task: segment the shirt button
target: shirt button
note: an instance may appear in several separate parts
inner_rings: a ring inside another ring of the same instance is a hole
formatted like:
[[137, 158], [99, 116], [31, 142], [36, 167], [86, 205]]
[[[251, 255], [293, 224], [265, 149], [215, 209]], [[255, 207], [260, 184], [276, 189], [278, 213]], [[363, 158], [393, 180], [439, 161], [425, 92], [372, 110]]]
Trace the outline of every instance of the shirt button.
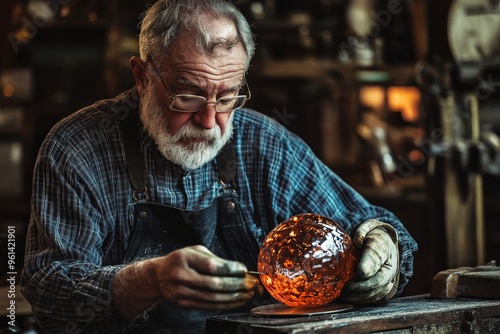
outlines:
[[147, 212], [143, 211], [139, 213], [139, 218], [142, 219], [147, 219], [148, 217], [148, 216]]
[[235, 208], [236, 206], [234, 202], [230, 201], [226, 203], [226, 208], [228, 212], [232, 212]]

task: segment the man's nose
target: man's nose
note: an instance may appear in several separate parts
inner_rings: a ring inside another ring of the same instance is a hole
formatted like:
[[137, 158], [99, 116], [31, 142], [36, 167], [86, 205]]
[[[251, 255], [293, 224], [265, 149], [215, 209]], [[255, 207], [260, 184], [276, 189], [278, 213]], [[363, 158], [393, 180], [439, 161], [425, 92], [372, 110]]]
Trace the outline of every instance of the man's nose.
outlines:
[[215, 126], [216, 122], [215, 117], [217, 113], [216, 111], [215, 102], [208, 102], [203, 109], [202, 109], [195, 113], [194, 117], [193, 115], [193, 120], [200, 126], [204, 129], [211, 129]]

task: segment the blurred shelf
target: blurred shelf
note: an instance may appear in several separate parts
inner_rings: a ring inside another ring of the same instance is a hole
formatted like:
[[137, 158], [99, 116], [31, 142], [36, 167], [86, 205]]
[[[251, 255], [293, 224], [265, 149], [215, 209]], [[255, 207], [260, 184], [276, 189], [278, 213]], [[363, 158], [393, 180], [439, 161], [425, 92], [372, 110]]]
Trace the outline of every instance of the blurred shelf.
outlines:
[[56, 30], [77, 29], [103, 29], [107, 28], [107, 23], [105, 19], [99, 19], [92, 21], [84, 19], [66, 19], [60, 20], [53, 21], [41, 28], [41, 30]]
[[337, 61], [312, 57], [308, 57], [301, 59], [269, 60], [260, 61], [252, 70], [252, 75], [280, 78], [292, 78], [297, 77], [310, 79], [314, 78], [333, 79], [345, 83], [385, 83], [395, 85], [410, 85], [414, 83], [415, 64], [377, 65], [372, 65], [368, 66], [354, 63], [344, 63]]

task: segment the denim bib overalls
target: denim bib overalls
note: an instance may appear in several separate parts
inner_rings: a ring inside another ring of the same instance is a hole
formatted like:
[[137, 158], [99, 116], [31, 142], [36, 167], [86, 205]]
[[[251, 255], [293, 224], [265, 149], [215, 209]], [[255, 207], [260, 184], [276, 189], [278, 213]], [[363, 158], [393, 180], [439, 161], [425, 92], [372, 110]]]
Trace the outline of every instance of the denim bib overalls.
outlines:
[[[130, 181], [134, 189], [132, 210], [133, 208], [134, 226], [123, 263], [130, 263], [143, 259], [165, 255], [177, 249], [192, 245], [203, 245], [215, 254], [226, 259], [236, 260], [245, 263], [249, 270], [255, 270], [259, 249], [258, 242], [243, 218], [241, 212], [235, 185], [236, 175], [236, 166], [233, 146], [231, 141], [224, 147], [216, 158], [221, 186], [220, 194], [210, 206], [198, 211], [185, 211], [159, 203], [148, 201], [144, 161], [137, 158], [142, 156], [139, 132], [139, 119], [137, 110], [134, 110], [120, 123]], [[166, 301], [161, 301], [149, 311], [147, 322], [130, 333], [204, 333], [206, 317], [222, 314], [222, 311], [205, 311], [182, 309], [173, 305]], [[254, 306], [247, 302], [247, 307], [236, 311], [245, 311]]]

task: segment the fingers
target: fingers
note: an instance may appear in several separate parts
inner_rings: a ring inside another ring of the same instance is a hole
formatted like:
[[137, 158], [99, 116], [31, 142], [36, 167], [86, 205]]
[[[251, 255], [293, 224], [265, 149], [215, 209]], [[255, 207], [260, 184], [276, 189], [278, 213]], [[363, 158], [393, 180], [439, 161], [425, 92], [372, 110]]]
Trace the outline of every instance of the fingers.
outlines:
[[157, 277], [158, 284], [162, 297], [175, 305], [185, 308], [208, 309], [216, 309], [221, 310], [234, 308], [242, 305], [256, 294], [262, 293], [262, 287], [257, 276], [245, 274], [247, 270], [244, 264], [219, 258], [203, 246], [194, 246], [178, 250], [158, 259]]
[[202, 275], [197, 275], [194, 280], [188, 282], [185, 284], [197, 289], [204, 290], [220, 292], [226, 292], [253, 291], [256, 285], [260, 283], [259, 279], [253, 275], [237, 276], [239, 277], [231, 276], [224, 276]]
[[388, 300], [395, 294], [397, 286], [397, 281], [390, 281], [388, 284], [382, 285], [370, 290], [362, 291], [356, 291], [356, 293], [350, 293], [345, 290], [346, 292], [342, 294], [342, 298], [349, 302], [356, 303], [371, 303], [382, 300]]
[[399, 261], [398, 240], [397, 233], [393, 227], [387, 224], [374, 220], [369, 220], [359, 226], [353, 239], [358, 247], [362, 248], [362, 253], [356, 267], [357, 274], [356, 278], [346, 283], [342, 292], [342, 297], [347, 301], [355, 303], [370, 303], [378, 301], [386, 301], [394, 296], [397, 290], [399, 278]]
[[184, 286], [181, 286], [176, 289], [175, 295], [171, 302], [178, 307], [185, 308], [209, 310], [223, 310], [230, 309], [241, 306], [255, 295], [254, 291], [227, 292], [199, 290]]
[[356, 246], [360, 248], [362, 247], [366, 236], [372, 231], [377, 229], [381, 229], [386, 231], [397, 244], [397, 233], [394, 228], [390, 225], [382, 222], [375, 219], [369, 219], [360, 225], [356, 231], [353, 239], [352, 239]]
[[[389, 259], [393, 260], [391, 264], [393, 264], [395, 260], [393, 254], [397, 253], [397, 249], [391, 238], [384, 230], [377, 229], [372, 231], [366, 236], [364, 241], [365, 245], [360, 259], [357, 266], [357, 274], [361, 279], [365, 279], [371, 277], [376, 274]], [[396, 270], [398, 268], [390, 268]]]
[[199, 246], [194, 246], [183, 249], [186, 253], [181, 255], [186, 256], [187, 265], [199, 272], [212, 275], [231, 276], [243, 276], [247, 270], [246, 266], [242, 263], [236, 261], [232, 261], [220, 258], [211, 252], [206, 247], [198, 245]]
[[366, 236], [369, 232], [386, 224], [379, 221], [375, 219], [369, 219], [360, 225], [356, 231], [354, 236], [352, 240], [357, 247], [360, 248], [362, 247]]
[[396, 270], [394, 270], [394, 264], [389, 264], [383, 266], [376, 274], [368, 279], [355, 279], [350, 281], [346, 283], [346, 287], [351, 290], [355, 291], [358, 293], [362, 293], [366, 292], [391, 284], [392, 279], [396, 273]]
[[240, 277], [201, 275], [192, 276], [193, 280], [186, 281], [180, 284], [176, 284], [172, 290], [166, 290], [172, 293], [169, 299], [176, 305], [185, 308], [208, 309], [215, 309], [219, 310], [230, 309], [241, 306], [247, 301], [262, 291], [259, 279], [251, 275]]
[[396, 274], [391, 276], [392, 269], [389, 269], [389, 265], [384, 265], [376, 275], [366, 280], [354, 280], [347, 282], [342, 293], [342, 298], [353, 303], [370, 303], [382, 301], [387, 301], [394, 296], [397, 290], [399, 279], [399, 274], [396, 270]]

